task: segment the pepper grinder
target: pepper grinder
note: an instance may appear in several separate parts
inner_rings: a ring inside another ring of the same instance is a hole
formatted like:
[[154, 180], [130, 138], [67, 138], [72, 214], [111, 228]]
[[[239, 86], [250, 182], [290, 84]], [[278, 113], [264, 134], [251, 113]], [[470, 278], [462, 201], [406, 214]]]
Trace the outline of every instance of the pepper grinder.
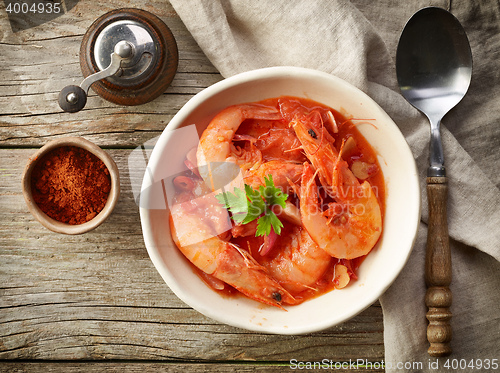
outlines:
[[79, 86], [71, 85], [62, 89], [58, 99], [60, 107], [66, 112], [78, 112], [86, 105], [88, 91], [90, 87], [100, 96], [109, 101], [121, 105], [139, 105], [153, 100], [162, 94], [170, 84], [174, 77], [178, 66], [178, 54], [177, 45], [172, 33], [162, 20], [147, 11], [130, 8], [124, 8], [111, 11], [101, 16], [92, 24], [83, 37], [80, 49], [80, 64], [82, 72], [85, 78]]

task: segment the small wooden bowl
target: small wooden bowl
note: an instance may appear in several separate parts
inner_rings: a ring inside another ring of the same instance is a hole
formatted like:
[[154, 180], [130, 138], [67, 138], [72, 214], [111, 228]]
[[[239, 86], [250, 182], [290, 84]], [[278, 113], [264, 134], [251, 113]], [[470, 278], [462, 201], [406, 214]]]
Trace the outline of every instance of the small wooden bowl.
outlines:
[[[72, 235], [81, 234], [89, 231], [97, 227], [106, 220], [113, 210], [118, 200], [120, 191], [119, 174], [116, 164], [110, 156], [98, 146], [83, 138], [77, 137], [66, 137], [51, 141], [38, 150], [36, 153], [31, 156], [24, 170], [22, 178], [22, 187], [24, 198], [29, 210], [36, 219], [45, 227], [54, 232]], [[109, 171], [111, 183], [111, 187], [107, 201], [103, 209], [91, 220], [81, 224], [75, 225], [60, 222], [50, 217], [42, 211], [33, 198], [31, 180], [32, 171], [39, 160], [46, 154], [55, 149], [64, 146], [75, 146], [86, 150], [98, 157], [105, 165]]]

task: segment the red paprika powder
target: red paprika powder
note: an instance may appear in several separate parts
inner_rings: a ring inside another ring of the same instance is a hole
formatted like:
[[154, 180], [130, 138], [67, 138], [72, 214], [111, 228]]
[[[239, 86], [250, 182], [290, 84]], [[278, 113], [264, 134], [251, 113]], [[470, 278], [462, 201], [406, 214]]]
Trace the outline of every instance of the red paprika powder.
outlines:
[[105, 206], [111, 187], [111, 181], [108, 169], [100, 159], [85, 149], [73, 146], [64, 146], [55, 149], [45, 155], [36, 163], [31, 176], [31, 186], [33, 198], [41, 210], [50, 217], [61, 222], [74, 225], [85, 223], [97, 215]]

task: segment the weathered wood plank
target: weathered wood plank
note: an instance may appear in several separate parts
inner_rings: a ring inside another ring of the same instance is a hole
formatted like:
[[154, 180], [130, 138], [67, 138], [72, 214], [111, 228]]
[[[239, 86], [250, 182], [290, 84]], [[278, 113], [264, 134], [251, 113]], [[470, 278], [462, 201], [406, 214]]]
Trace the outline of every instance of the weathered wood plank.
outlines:
[[122, 193], [118, 205], [109, 219], [94, 231], [80, 236], [65, 236], [50, 232], [37, 223], [27, 210], [20, 189], [22, 168], [35, 149], [2, 149], [0, 153], [0, 229], [0, 359], [113, 359], [219, 361], [289, 361], [295, 359], [302, 361], [341, 360], [362, 358], [381, 362], [384, 353], [382, 316], [380, 306], [376, 304], [350, 321], [325, 331], [301, 336], [280, 336], [254, 333], [220, 324], [194, 311], [177, 298], [162, 280], [149, 259], [143, 242], [138, 211], [133, 198], [127, 167], [130, 150], [116, 149], [108, 150], [120, 168]]
[[[13, 34], [8, 25], [0, 36], [0, 146], [40, 146], [49, 139], [68, 134], [84, 136], [91, 135], [92, 140], [101, 145], [126, 147], [137, 146], [151, 137], [151, 132], [158, 135], [177, 112], [193, 95], [222, 79], [220, 75], [200, 49], [168, 2], [152, 2], [143, 8], [152, 11], [170, 27], [178, 43], [179, 53], [179, 69], [171, 85], [164, 94], [152, 102], [140, 106], [126, 107], [113, 104], [90, 91], [87, 105], [81, 112], [72, 114], [63, 113], [57, 103], [58, 92], [68, 84], [80, 84], [83, 79], [78, 61], [79, 50], [82, 37], [86, 30], [97, 17], [107, 11], [124, 5], [114, 1], [108, 1], [97, 12], [93, 3], [79, 2], [69, 13], [36, 27]], [[2, 19], [2, 24], [6, 24], [6, 19]]]
[[[23, 362], [21, 363], [5, 362], [0, 364], [0, 371], [7, 373], [28, 373], [42, 371], [73, 373], [83, 372], [87, 373], [102, 372], [116, 372], [145, 373], [163, 371], [167, 371], [171, 373], [210, 372], [226, 373], [235, 371], [244, 373], [257, 372], [290, 372], [292, 366], [281, 364], [256, 364], [248, 363], [240, 364], [218, 363], [207, 363], [203, 364], [195, 363], [162, 362], [87, 362], [83, 363], [79, 362]], [[371, 369], [368, 365], [368, 368], [358, 368], [367, 373], [383, 372], [383, 369]], [[340, 373], [346, 372], [351, 370], [339, 368], [335, 368], [335, 362], [333, 362], [333, 370]], [[326, 370], [331, 362], [326, 362], [322, 369]], [[318, 370], [321, 362], [316, 362]], [[344, 367], [350, 366], [345, 362]]]

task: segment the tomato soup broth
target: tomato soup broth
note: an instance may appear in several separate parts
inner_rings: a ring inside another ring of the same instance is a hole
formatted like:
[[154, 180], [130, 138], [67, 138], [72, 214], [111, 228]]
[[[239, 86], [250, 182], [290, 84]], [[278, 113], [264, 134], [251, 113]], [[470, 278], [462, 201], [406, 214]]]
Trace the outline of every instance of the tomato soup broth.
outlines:
[[[283, 102], [293, 107], [293, 112], [305, 115], [314, 115], [316, 120], [327, 129], [329, 136], [319, 139], [319, 143], [330, 140], [332, 145], [360, 183], [368, 181], [379, 204], [382, 221], [385, 208], [385, 183], [376, 152], [358, 130], [359, 125], [377, 125], [369, 118], [353, 118], [312, 100], [301, 98], [284, 96], [254, 103], [266, 107], [275, 108], [283, 112]], [[290, 162], [298, 164], [307, 163], [308, 159], [294, 130], [290, 124], [294, 118], [284, 113], [282, 119], [245, 119], [239, 127], [232, 141], [235, 151], [244, 154], [253, 152], [259, 155], [258, 161], [263, 163], [277, 161]], [[262, 248], [265, 243], [266, 237], [240, 232], [235, 228], [221, 239], [227, 240], [242, 250], [246, 251], [266, 272], [273, 263], [278, 263], [282, 256], [289, 255], [288, 261], [300, 260], [294, 258], [292, 254], [284, 254], [285, 247], [291, 244], [291, 237], [304, 228], [285, 219], [277, 213], [283, 225], [281, 232], [275, 239], [271, 249], [262, 256]], [[327, 267], [314, 283], [306, 286], [293, 286], [288, 280], [281, 283], [295, 299], [297, 304], [335, 289], [339, 289], [345, 286], [345, 281], [338, 272], [341, 267], [348, 276], [348, 283], [356, 281], [358, 269], [367, 255], [363, 255], [352, 259], [341, 259], [331, 256]], [[205, 283], [222, 294], [232, 296], [238, 293], [235, 288], [192, 266]], [[288, 195], [288, 202], [300, 209], [299, 187], [300, 174], [282, 191]], [[325, 208], [335, 202], [327, 192], [318, 189], [319, 198]], [[313, 131], [309, 130], [312, 137], [320, 136]], [[331, 220], [340, 218], [342, 214], [330, 218]], [[345, 193], [354, 192], [346, 188]], [[316, 180], [319, 186], [319, 180], [317, 175]]]

